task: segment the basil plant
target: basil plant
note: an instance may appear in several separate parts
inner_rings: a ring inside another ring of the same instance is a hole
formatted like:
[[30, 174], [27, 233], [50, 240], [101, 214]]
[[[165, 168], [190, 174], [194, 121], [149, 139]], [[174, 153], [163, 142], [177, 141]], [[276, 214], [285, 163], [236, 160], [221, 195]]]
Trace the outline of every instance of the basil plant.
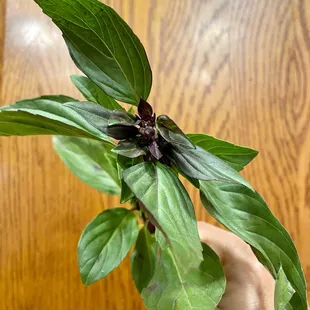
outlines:
[[[113, 9], [96, 0], [35, 0], [38, 4], [60, 29], [74, 63], [85, 75], [71, 75], [71, 80], [84, 97], [85, 102], [63, 95], [48, 95], [32, 99], [26, 99], [0, 108], [0, 134], [5, 136], [16, 135], [52, 135], [55, 149], [68, 168], [78, 177], [92, 187], [104, 193], [120, 195], [120, 203], [131, 202], [132, 208], [117, 207], [105, 210], [96, 216], [85, 228], [78, 244], [78, 261], [82, 281], [86, 286], [105, 277], [121, 263], [131, 249], [131, 268], [132, 276], [148, 310], [194, 309], [215, 310], [225, 290], [226, 280], [218, 257], [210, 247], [200, 242], [193, 205], [187, 192], [179, 179], [179, 175], [183, 176], [199, 189], [202, 203], [211, 216], [250, 245], [258, 259], [269, 271], [276, 280], [275, 309], [307, 310], [306, 284], [298, 254], [289, 234], [271, 212], [263, 199], [239, 173], [259, 153], [252, 149], [235, 145], [204, 134], [185, 134], [168, 115], [156, 115], [147, 100], [152, 86], [152, 72], [143, 46], [131, 29]], [[130, 110], [125, 110], [119, 102], [131, 104]]]

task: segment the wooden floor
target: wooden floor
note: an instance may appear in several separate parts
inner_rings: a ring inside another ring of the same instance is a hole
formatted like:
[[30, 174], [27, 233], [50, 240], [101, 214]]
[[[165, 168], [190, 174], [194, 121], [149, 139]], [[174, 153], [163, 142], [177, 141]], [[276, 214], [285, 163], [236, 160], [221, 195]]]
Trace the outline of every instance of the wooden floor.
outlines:
[[[154, 74], [154, 81], [150, 101], [158, 114], [167, 113], [187, 132], [203, 132], [260, 150], [260, 155], [243, 173], [263, 196], [291, 234], [298, 248], [307, 279], [310, 283], [310, 84], [310, 2], [306, 0], [111, 0], [106, 2], [114, 7], [132, 27], [146, 47]], [[111, 310], [144, 309], [130, 276], [128, 259], [104, 280], [86, 288], [81, 284], [77, 267], [76, 246], [80, 233], [87, 222], [101, 210], [118, 204], [118, 198], [101, 194], [83, 184], [68, 171], [53, 151], [50, 137], [0, 138], [0, 309], [21, 310], [63, 309], [67, 310], [102, 309]], [[60, 33], [48, 18], [44, 16], [32, 0], [6, 0], [6, 11], [4, 0], [0, 0], [0, 52], [1, 104], [6, 104], [25, 97], [33, 97], [44, 94], [63, 94], [80, 97], [70, 82], [69, 75], [77, 72], [70, 58]], [[197, 191], [190, 189], [199, 219], [213, 222], [202, 207]]]

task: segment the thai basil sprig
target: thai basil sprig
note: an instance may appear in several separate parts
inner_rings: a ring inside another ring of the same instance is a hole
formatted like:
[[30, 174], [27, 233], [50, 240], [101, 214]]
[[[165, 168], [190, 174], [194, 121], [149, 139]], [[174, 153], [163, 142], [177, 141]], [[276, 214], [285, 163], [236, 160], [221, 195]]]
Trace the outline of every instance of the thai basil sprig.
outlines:
[[[87, 225], [81, 236], [78, 246], [78, 257], [82, 281], [86, 286], [105, 277], [120, 264], [132, 247], [132, 275], [148, 309], [194, 309], [215, 310], [225, 290], [226, 281], [218, 256], [207, 246], [200, 243], [193, 206], [189, 196], [179, 179], [179, 173], [189, 179], [200, 191], [203, 204], [208, 212], [221, 223], [248, 243], [257, 257], [266, 267], [276, 280], [275, 309], [307, 310], [306, 284], [296, 249], [288, 233], [271, 212], [262, 198], [238, 172], [259, 153], [252, 149], [235, 145], [204, 134], [186, 134], [166, 115], [157, 116], [147, 101], [152, 82], [152, 72], [143, 46], [131, 29], [114, 10], [96, 0], [35, 0], [38, 4], [61, 30], [73, 61], [86, 76], [71, 76], [72, 81], [85, 98], [85, 103], [64, 95], [52, 95], [23, 100], [0, 108], [0, 134], [5, 136], [16, 135], [53, 135], [54, 148], [68, 168], [80, 179], [101, 192], [120, 195], [120, 203], [130, 201], [132, 205], [130, 209], [118, 207], [104, 210]], [[138, 106], [137, 110], [126, 111], [116, 100]], [[139, 229], [138, 218], [143, 227]]]

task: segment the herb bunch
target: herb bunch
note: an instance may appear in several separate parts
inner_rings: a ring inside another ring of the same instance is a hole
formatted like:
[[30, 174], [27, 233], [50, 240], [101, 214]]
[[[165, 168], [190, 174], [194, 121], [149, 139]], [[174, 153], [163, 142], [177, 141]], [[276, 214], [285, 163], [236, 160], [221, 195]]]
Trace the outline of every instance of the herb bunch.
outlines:
[[[147, 309], [199, 309], [214, 310], [221, 299], [226, 287], [225, 276], [218, 257], [211, 248], [200, 242], [193, 205], [187, 192], [179, 179], [179, 175], [183, 176], [199, 189], [202, 202], [207, 211], [218, 221], [250, 245], [258, 259], [270, 272], [276, 280], [275, 309], [307, 310], [306, 283], [296, 249], [288, 233], [270, 211], [264, 200], [239, 173], [258, 154], [255, 150], [237, 145], [203, 134], [185, 134], [168, 115], [156, 115], [147, 100], [151, 89], [152, 73], [144, 48], [130, 28], [113, 9], [96, 0], [36, 0], [37, 3], [61, 30], [73, 61], [86, 76], [73, 75], [71, 80], [87, 100], [82, 102], [64, 95], [50, 95], [21, 101], [0, 108], [0, 134], [5, 136], [16, 135], [53, 135], [53, 143], [56, 151], [71, 171], [84, 182], [102, 192], [120, 195], [120, 203], [131, 202], [132, 208], [110, 208], [97, 215], [86, 227], [81, 236], [78, 246], [78, 258], [81, 277], [84, 284], [88, 285], [105, 277], [121, 263], [132, 247], [131, 260], [131, 272], [137, 288], [141, 293]], [[129, 103], [133, 106], [127, 112], [119, 102]]]

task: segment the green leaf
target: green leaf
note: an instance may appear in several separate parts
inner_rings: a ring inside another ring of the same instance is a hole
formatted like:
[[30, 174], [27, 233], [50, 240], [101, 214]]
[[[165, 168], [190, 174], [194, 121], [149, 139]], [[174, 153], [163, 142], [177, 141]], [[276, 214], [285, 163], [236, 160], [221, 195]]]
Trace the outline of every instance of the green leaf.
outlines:
[[168, 309], [183, 310], [196, 310], [200, 309], [209, 310], [214, 310], [220, 301], [225, 290], [226, 284], [225, 276], [218, 257], [207, 245], [203, 244], [203, 261], [198, 268], [193, 269], [185, 274], [179, 267], [176, 258], [169, 248], [160, 252], [160, 259], [155, 269], [154, 276], [146, 289], [141, 292], [146, 306], [148, 310], [164, 310]]
[[137, 127], [135, 127], [136, 121], [136, 117], [133, 115], [125, 111], [118, 110], [114, 110], [111, 114], [108, 121], [108, 132], [107, 130], [108, 135], [116, 139], [120, 140], [134, 138], [139, 132]]
[[183, 133], [181, 129], [177, 126], [175, 122], [166, 115], [161, 115], [157, 118], [156, 122], [156, 126], [161, 136], [168, 142], [174, 145], [178, 146], [182, 146], [188, 148], [195, 148], [195, 147], [188, 137]]
[[186, 270], [199, 265], [202, 259], [201, 248], [193, 206], [188, 194], [182, 184], [174, 173], [158, 162], [155, 164], [143, 162], [124, 171], [123, 176], [124, 180], [136, 196], [144, 205], [149, 215], [150, 221], [158, 228], [156, 231], [156, 238], [163, 249], [170, 245], [175, 255], [181, 269]]
[[121, 178], [123, 178], [122, 173], [123, 175], [123, 170], [124, 170], [135, 165], [136, 165], [142, 161], [142, 159], [140, 158], [129, 158], [124, 156], [118, 155], [117, 156], [117, 162], [121, 169]]
[[158, 246], [154, 236], [150, 234], [146, 225], [140, 231], [136, 244], [135, 248], [131, 255], [131, 271], [132, 277], [139, 292], [141, 293], [143, 289], [147, 287], [154, 274], [155, 269]]
[[130, 107], [127, 112], [134, 115], [135, 114], [135, 110], [133, 106], [130, 106]]
[[275, 310], [293, 310], [292, 306], [289, 303], [292, 297], [295, 292], [294, 288], [292, 287], [285, 274], [281, 266], [280, 269], [278, 273], [275, 290]]
[[132, 158], [138, 157], [142, 155], [145, 155], [146, 153], [143, 148], [139, 147], [135, 141], [122, 141], [111, 151], [113, 152], [120, 155], [127, 157]]
[[129, 187], [124, 181], [125, 180], [121, 179], [121, 190], [120, 199], [120, 203], [125, 203], [136, 196], [134, 194]]
[[152, 74], [144, 48], [139, 40], [129, 27], [113, 9], [96, 0], [36, 0], [37, 4], [43, 9], [43, 12], [52, 18], [54, 23], [61, 29], [64, 38], [69, 49], [70, 54], [77, 67], [96, 84], [108, 95], [115, 99], [137, 105], [139, 102], [140, 98], [147, 99], [151, 88], [152, 78]]
[[[61, 103], [57, 101], [48, 100], [46, 99], [36, 98], [32, 99], [23, 100], [8, 106], [4, 106], [0, 108], [0, 135], [61, 135], [85, 137], [109, 141], [109, 138], [105, 134], [101, 132], [86, 120], [79, 114], [65, 105], [74, 104], [83, 104], [79, 102], [69, 103]], [[56, 100], [64, 100], [59, 98]]]
[[45, 96], [38, 97], [31, 100], [36, 100], [40, 99], [47, 100], [55, 101], [61, 103], [74, 102], [78, 102], [79, 100], [73, 98], [68, 96], [62, 95], [43, 95]]
[[131, 190], [128, 185], [124, 182], [123, 177], [123, 171], [126, 169], [139, 163], [142, 161], [142, 157], [130, 158], [124, 156], [118, 155], [117, 154], [117, 158], [118, 176], [121, 181], [122, 179], [121, 183], [122, 189], [121, 187], [121, 192], [120, 203], [124, 203], [131, 199], [135, 197], [134, 193]]
[[173, 147], [171, 150], [169, 157], [176, 167], [182, 172], [189, 177], [199, 180], [210, 181], [224, 181], [229, 183], [233, 183], [242, 184], [246, 186], [252, 190], [252, 187], [237, 171], [232, 168], [224, 161], [215, 156], [201, 148], [198, 146], [194, 149], [189, 149]]
[[82, 234], [78, 244], [78, 259], [81, 277], [84, 284], [87, 285], [91, 284], [96, 281], [103, 278], [119, 265], [125, 257], [130, 249], [136, 241], [138, 234], [138, 225], [136, 217], [132, 211], [122, 208], [115, 208], [113, 209], [105, 210], [93, 219], [86, 227]]
[[118, 104], [115, 100], [104, 93], [102, 89], [101, 89], [93, 82], [88, 78], [84, 76], [78, 75], [72, 75], [71, 78], [72, 81], [79, 91], [82, 93], [86, 100], [96, 103], [106, 108], [111, 110], [118, 109], [123, 109], [123, 107]]
[[109, 143], [82, 138], [59, 136], [54, 136], [53, 141], [54, 147], [56, 151], [66, 165], [77, 177], [90, 186], [102, 192], [119, 195], [120, 193], [120, 182], [118, 176], [116, 157], [111, 151], [113, 146]]
[[111, 112], [108, 123], [109, 126], [119, 125], [132, 126], [136, 124], [136, 117], [130, 113], [123, 110], [115, 110]]
[[246, 242], [252, 246], [257, 257], [269, 270], [276, 279], [281, 265], [288, 280], [296, 292], [291, 301], [291, 306], [297, 310], [307, 310], [306, 293], [306, 285], [302, 269], [296, 249], [288, 233], [274, 216], [269, 209], [265, 202], [258, 193], [252, 191], [240, 184], [230, 184], [226, 182], [208, 181], [200, 181], [201, 198], [204, 205], [211, 215], [217, 219], [222, 224]]
[[239, 146], [229, 142], [223, 140], [217, 139], [211, 136], [204, 134], [187, 134], [187, 137], [196, 145], [200, 147], [223, 160], [227, 162], [230, 166], [238, 171], [240, 171], [250, 162], [258, 155], [258, 151], [247, 147]]
[[113, 111], [107, 109], [94, 103], [90, 102], [77, 102], [73, 103], [65, 103], [64, 106], [68, 108], [73, 110], [86, 120], [89, 123], [103, 133], [107, 134], [107, 130], [108, 122], [110, 116]]

